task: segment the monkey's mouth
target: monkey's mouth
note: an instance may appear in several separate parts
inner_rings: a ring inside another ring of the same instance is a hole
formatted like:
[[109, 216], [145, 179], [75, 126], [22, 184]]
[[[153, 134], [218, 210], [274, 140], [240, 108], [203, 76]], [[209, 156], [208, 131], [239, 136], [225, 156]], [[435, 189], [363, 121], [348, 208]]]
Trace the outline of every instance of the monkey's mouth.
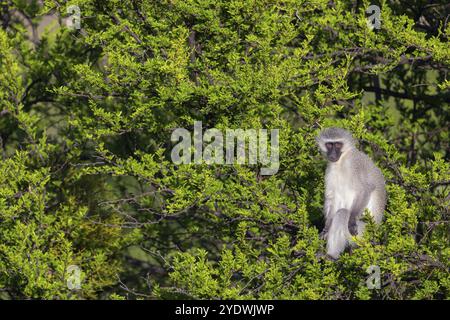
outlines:
[[329, 157], [329, 160], [332, 162], [337, 162], [339, 159], [339, 157]]

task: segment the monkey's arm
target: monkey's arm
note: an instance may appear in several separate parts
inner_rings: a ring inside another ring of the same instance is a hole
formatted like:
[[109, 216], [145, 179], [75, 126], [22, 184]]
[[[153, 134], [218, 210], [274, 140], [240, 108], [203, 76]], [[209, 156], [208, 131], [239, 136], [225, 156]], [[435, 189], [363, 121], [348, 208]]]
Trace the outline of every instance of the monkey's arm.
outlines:
[[328, 232], [331, 225], [333, 213], [332, 199], [329, 195], [325, 197], [324, 210], [325, 222], [325, 226], [320, 235], [321, 238], [324, 239], [326, 238]]
[[348, 224], [349, 231], [352, 235], [356, 235], [357, 233], [357, 220], [364, 211], [369, 201], [370, 197], [371, 194], [374, 189], [374, 186], [366, 186], [363, 191], [359, 193], [352, 203], [352, 207], [350, 211], [350, 216]]

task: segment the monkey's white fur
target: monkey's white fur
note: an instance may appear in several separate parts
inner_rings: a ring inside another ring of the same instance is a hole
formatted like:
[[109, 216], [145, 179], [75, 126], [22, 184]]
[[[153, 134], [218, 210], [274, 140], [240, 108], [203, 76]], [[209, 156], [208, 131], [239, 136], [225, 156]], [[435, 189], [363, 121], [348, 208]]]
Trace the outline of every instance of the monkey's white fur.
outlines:
[[345, 209], [341, 209], [336, 212], [332, 223], [328, 232], [327, 239], [327, 254], [332, 257], [336, 259], [344, 250], [348, 244], [348, 240], [351, 236], [348, 230], [348, 220], [349, 222], [350, 211]]
[[330, 142], [342, 142], [340, 158], [335, 162], [328, 162], [325, 178], [325, 199], [324, 212], [326, 225], [324, 237], [327, 241], [327, 254], [334, 258], [338, 257], [351, 242], [351, 234], [348, 227], [351, 214], [356, 218], [356, 235], [361, 236], [364, 230], [365, 223], [360, 220], [365, 209], [368, 209], [376, 223], [380, 223], [382, 219], [386, 201], [385, 181], [381, 172], [367, 155], [356, 149], [354, 140], [349, 132], [340, 128], [328, 128], [322, 132], [317, 141], [321, 150], [326, 154], [327, 150], [325, 143]]

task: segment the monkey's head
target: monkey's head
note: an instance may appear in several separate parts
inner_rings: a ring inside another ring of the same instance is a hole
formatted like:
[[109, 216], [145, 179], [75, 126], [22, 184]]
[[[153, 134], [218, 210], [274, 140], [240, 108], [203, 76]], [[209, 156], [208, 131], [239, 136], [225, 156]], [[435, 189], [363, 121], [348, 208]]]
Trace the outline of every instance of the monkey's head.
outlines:
[[355, 142], [350, 132], [344, 129], [335, 127], [331, 127], [323, 130], [316, 139], [320, 149], [329, 161], [333, 162], [337, 162], [343, 154], [352, 149], [355, 148]]

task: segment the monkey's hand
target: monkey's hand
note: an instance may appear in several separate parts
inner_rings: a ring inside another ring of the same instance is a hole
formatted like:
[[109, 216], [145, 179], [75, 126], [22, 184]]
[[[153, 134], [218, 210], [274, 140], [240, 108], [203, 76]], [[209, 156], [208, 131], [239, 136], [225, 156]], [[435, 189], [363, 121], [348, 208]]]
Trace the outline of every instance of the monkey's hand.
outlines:
[[352, 219], [350, 218], [349, 220], [348, 227], [350, 234], [353, 236], [357, 235], [357, 226], [356, 219]]
[[321, 233], [319, 235], [320, 239], [325, 240], [327, 237], [328, 233], [328, 229], [323, 229]]

